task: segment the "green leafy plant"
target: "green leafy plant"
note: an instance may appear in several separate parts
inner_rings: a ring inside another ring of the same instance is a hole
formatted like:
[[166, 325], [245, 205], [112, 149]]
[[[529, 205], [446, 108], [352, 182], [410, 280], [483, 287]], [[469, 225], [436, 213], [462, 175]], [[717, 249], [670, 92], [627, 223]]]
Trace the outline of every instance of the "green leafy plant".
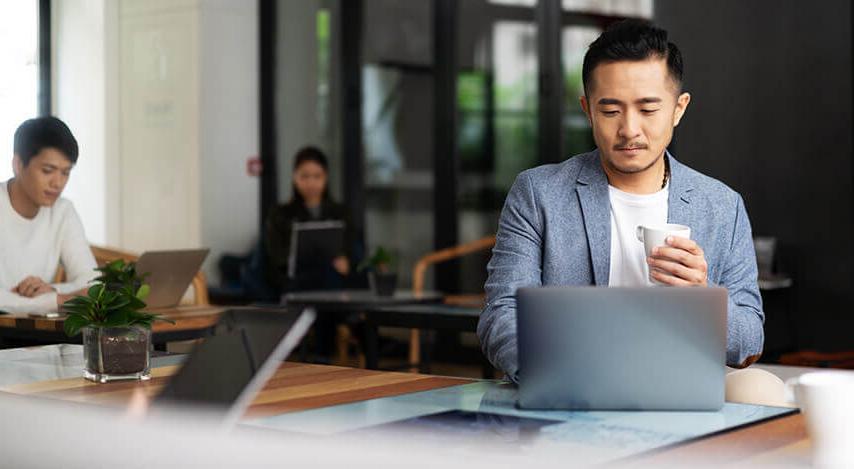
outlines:
[[378, 246], [373, 255], [365, 259], [358, 265], [357, 270], [360, 272], [367, 270], [371, 270], [376, 272], [385, 273], [390, 272], [395, 261], [396, 261], [396, 257], [388, 250], [381, 246]]
[[144, 276], [137, 275], [135, 263], [116, 260], [96, 270], [101, 273], [85, 295], [78, 296], [64, 303], [62, 308], [69, 313], [64, 322], [64, 328], [67, 336], [76, 336], [82, 328], [89, 326], [98, 327], [122, 327], [139, 326], [150, 328], [155, 319], [175, 323], [158, 315], [140, 311], [147, 305], [144, 301], [149, 292], [149, 286], [143, 282]]
[[136, 272], [136, 266], [134, 262], [126, 262], [121, 259], [117, 259], [101, 267], [94, 269], [101, 273], [94, 281], [105, 284], [108, 290], [116, 291], [126, 288], [131, 288], [134, 292], [142, 286], [147, 273], [139, 275]]

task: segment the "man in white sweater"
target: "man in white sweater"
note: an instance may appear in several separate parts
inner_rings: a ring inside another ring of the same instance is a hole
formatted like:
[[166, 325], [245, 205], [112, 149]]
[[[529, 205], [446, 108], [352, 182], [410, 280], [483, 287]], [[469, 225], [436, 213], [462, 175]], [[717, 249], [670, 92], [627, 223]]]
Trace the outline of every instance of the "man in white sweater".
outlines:
[[[87, 284], [97, 276], [96, 263], [85, 236], [82, 224], [71, 202], [60, 197], [78, 157], [78, 145], [69, 128], [60, 120], [54, 117], [41, 117], [24, 121], [15, 132], [13, 165], [15, 177], [0, 185], [0, 311], [27, 313], [47, 313], [56, 311], [62, 303], [85, 290]], [[60, 263], [66, 272], [66, 282], [52, 283]]]

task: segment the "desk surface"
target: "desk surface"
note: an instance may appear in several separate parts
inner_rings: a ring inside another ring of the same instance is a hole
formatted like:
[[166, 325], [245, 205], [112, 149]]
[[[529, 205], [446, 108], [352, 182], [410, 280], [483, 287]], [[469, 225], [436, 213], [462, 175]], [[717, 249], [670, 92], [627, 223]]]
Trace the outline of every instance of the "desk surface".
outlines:
[[285, 304], [295, 306], [313, 306], [320, 309], [333, 308], [340, 310], [352, 310], [357, 311], [373, 307], [395, 305], [407, 305], [431, 303], [439, 303], [443, 297], [441, 293], [435, 292], [427, 292], [415, 294], [409, 291], [398, 290], [392, 296], [380, 296], [367, 289], [365, 290], [329, 290], [294, 292], [283, 295], [281, 300]]
[[[285, 362], [259, 394], [245, 416], [251, 418], [276, 415], [286, 412], [329, 406], [468, 383], [472, 380], [405, 373], [398, 373], [339, 367]], [[124, 406], [136, 388], [150, 396], [157, 394], [167, 380], [179, 367], [180, 357], [174, 356], [152, 358], [152, 379], [148, 381], [131, 381], [96, 384], [82, 378], [82, 347], [78, 345], [59, 344], [49, 346], [0, 351], [0, 370], [3, 370], [5, 385], [0, 386], [0, 391], [71, 401], [113, 406]]]
[[369, 309], [368, 312], [388, 312], [402, 314], [438, 316], [447, 316], [471, 318], [479, 318], [483, 308], [470, 306], [465, 306], [440, 303], [435, 304], [423, 304], [390, 306], [382, 306]]
[[[307, 428], [305, 422], [340, 422], [357, 420], [365, 424], [374, 424], [377, 420], [406, 416], [401, 413], [407, 405], [421, 406], [423, 413], [437, 411], [436, 402], [450, 399], [461, 409], [481, 407], [492, 389], [506, 394], [506, 386], [488, 382], [405, 373], [384, 372], [349, 368], [291, 363], [284, 363], [253, 403], [246, 415], [249, 424], [286, 430], [295, 425], [301, 429]], [[100, 405], [121, 406], [127, 403], [133, 391], [138, 388], [150, 395], [156, 394], [168, 377], [179, 367], [180, 357], [175, 356], [154, 358], [153, 380], [146, 382], [120, 382], [103, 385], [89, 382], [78, 377], [82, 360], [80, 346], [59, 345], [36, 348], [0, 351], [0, 368], [5, 377], [10, 375], [9, 366], [14, 363], [21, 377], [11, 383], [6, 379], [0, 390], [19, 394]], [[798, 467], [809, 463], [809, 449], [803, 418], [799, 415], [784, 417], [643, 455], [640, 460], [656, 464], [695, 458], [735, 467], [746, 460], [764, 464], [781, 464]], [[665, 425], [668, 431], [679, 428], [685, 416], [677, 416], [676, 420]], [[44, 366], [53, 372], [32, 373], [35, 365]], [[744, 412], [733, 406], [725, 420]]]
[[[795, 410], [729, 403], [717, 412], [683, 412], [595, 411], [585, 412], [520, 410], [516, 408], [516, 387], [508, 384], [492, 381], [478, 381], [466, 384], [422, 392], [272, 416], [247, 422], [248, 425], [288, 432], [322, 436], [345, 435], [365, 435], [374, 440], [404, 434], [413, 439], [432, 441], [449, 453], [470, 451], [475, 443], [484, 443], [492, 447], [511, 448], [518, 456], [548, 459], [550, 455], [573, 453], [573, 464], [585, 466], [638, 458], [649, 458], [648, 453], [660, 453], [659, 459], [669, 460], [671, 452], [687, 442], [710, 435], [765, 421], [769, 423]], [[692, 460], [709, 459], [701, 451]]]
[[[213, 326], [225, 308], [219, 306], [208, 305], [204, 306], [182, 306], [171, 308], [165, 308], [153, 310], [151, 312], [175, 321], [175, 325], [160, 320], [155, 322], [152, 329], [155, 334], [199, 329]], [[13, 313], [0, 315], [0, 328], [9, 329], [15, 329], [23, 331], [39, 331], [63, 333], [64, 317], [53, 318], [37, 317], [31, 317], [26, 314]]]
[[709, 464], [719, 467], [748, 467], [752, 465], [778, 467], [811, 467], [810, 454], [810, 446], [803, 414], [797, 414], [692, 442], [639, 458], [639, 462], [648, 463], [651, 468], [661, 464], [700, 459]]

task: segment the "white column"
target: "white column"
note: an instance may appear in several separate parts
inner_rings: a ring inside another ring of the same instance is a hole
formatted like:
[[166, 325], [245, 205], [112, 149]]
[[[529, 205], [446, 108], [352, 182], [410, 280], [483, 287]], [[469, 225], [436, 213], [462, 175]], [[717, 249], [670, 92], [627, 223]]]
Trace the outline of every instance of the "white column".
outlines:
[[115, 29], [107, 26], [116, 12], [115, 4], [107, 0], [64, 0], [52, 3], [53, 47], [53, 113], [66, 122], [78, 140], [80, 156], [64, 195], [74, 203], [83, 221], [87, 236], [94, 243], [103, 244], [116, 241], [114, 202], [119, 194], [108, 194], [108, 174], [113, 175], [118, 166], [114, 157], [116, 150], [114, 124], [116, 120], [115, 97], [109, 98], [113, 89], [110, 79], [115, 70], [115, 57], [111, 53], [111, 45], [116, 42]]

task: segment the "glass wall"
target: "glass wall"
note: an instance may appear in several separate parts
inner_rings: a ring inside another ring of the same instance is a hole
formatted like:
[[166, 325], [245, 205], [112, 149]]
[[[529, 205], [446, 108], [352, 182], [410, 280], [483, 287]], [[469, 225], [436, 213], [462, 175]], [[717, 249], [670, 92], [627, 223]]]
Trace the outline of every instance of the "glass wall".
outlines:
[[[537, 164], [538, 57], [535, 25], [533, 19], [533, 1], [521, 7], [507, 2], [488, 2], [481, 0], [469, 0], [460, 7], [458, 29], [460, 36], [457, 100], [458, 124], [457, 142], [460, 165], [458, 196], [458, 242], [463, 243], [494, 234], [505, 196], [518, 173]], [[465, 256], [460, 262], [460, 292], [467, 293], [482, 291], [489, 251], [478, 255]]]
[[[460, 167], [458, 195], [458, 241], [462, 243], [494, 234], [504, 199], [517, 174], [544, 161], [538, 153], [539, 54], [537, 47], [536, 0], [468, 0], [459, 3], [459, 71], [457, 85], [458, 130], [457, 139]], [[624, 17], [652, 17], [652, 0], [563, 0], [562, 5], [565, 14], [561, 34], [561, 54], [564, 100], [562, 107], [562, 146], [564, 158], [595, 149], [588, 121], [581, 108], [579, 98], [583, 93], [581, 74], [583, 58], [588, 46], [601, 32], [606, 23]], [[480, 256], [468, 256], [460, 262], [461, 292], [482, 292], [489, 256], [487, 252]]]
[[563, 147], [565, 155], [569, 156], [590, 151], [595, 148], [595, 145], [588, 120], [581, 107], [580, 98], [584, 93], [582, 78], [582, 67], [584, 55], [589, 44], [595, 40], [602, 31], [600, 27], [586, 26], [568, 26], [563, 28], [562, 35], [562, 60], [564, 83], [564, 103], [562, 132], [563, 130]]
[[652, 18], [654, 0], [561, 0], [562, 6], [565, 11], [570, 11], [629, 17], [635, 17]]
[[[539, 84], [543, 74], [538, 46], [537, 0], [462, 0], [455, 2], [456, 102], [455, 138], [456, 155], [437, 155], [435, 113], [448, 103], [438, 103], [437, 70], [444, 69], [435, 63], [434, 0], [306, 0], [302, 2], [280, 2], [283, 28], [279, 41], [280, 200], [289, 197], [290, 158], [297, 147], [311, 143], [330, 151], [333, 193], [341, 197], [363, 219], [365, 247], [368, 252], [380, 245], [397, 253], [402, 288], [410, 286], [410, 272], [418, 258], [437, 249], [434, 237], [438, 210], [453, 210], [457, 225], [450, 228], [459, 244], [495, 234], [505, 196], [519, 172], [540, 164], [539, 108], [544, 96]], [[562, 154], [566, 157], [595, 148], [589, 126], [580, 106], [582, 58], [587, 47], [608, 23], [624, 16], [652, 16], [652, 0], [562, 1], [561, 70], [551, 72], [561, 76], [565, 99], [562, 105]], [[489, 251], [460, 260], [457, 292], [470, 293], [482, 291]], [[344, 21], [360, 21], [357, 40], [360, 63], [356, 70], [342, 71], [342, 50], [350, 44], [342, 34]], [[351, 127], [340, 117], [349, 115], [350, 89], [359, 90], [358, 121]], [[342, 14], [343, 1], [357, 1], [360, 19]], [[454, 164], [439, 168], [447, 173], [436, 180], [436, 160], [454, 158]], [[341, 137], [353, 131], [361, 141], [345, 149]], [[348, 163], [362, 169], [362, 174], [351, 174], [345, 174]], [[427, 289], [433, 285], [432, 271], [427, 278]]]
[[[381, 245], [397, 254], [401, 286], [410, 286], [410, 271], [418, 258], [434, 250], [433, 232], [434, 220], [433, 192], [442, 188], [434, 180], [433, 150], [434, 134], [434, 92], [432, 16], [432, 0], [364, 0], [362, 88], [362, 114], [364, 158], [365, 232], [368, 252]], [[428, 287], [432, 285], [428, 276]]]
[[[583, 58], [588, 46], [601, 34], [604, 24], [591, 25], [587, 24], [565, 24], [561, 33], [561, 48], [564, 85], [563, 128], [563, 150], [567, 157], [592, 150], [595, 146], [588, 121], [581, 107], [579, 98], [583, 95], [582, 74]], [[627, 17], [651, 18], [653, 13], [653, 0], [561, 0], [564, 11], [592, 15], [608, 15], [612, 18]]]
[[337, 56], [337, 16], [338, 2], [334, 0], [307, 0], [293, 1], [281, 0], [277, 2], [278, 20], [277, 32], [279, 45], [276, 50], [276, 94], [278, 202], [284, 203], [292, 197], [291, 173], [294, 155], [302, 148], [309, 145], [317, 147], [326, 153], [330, 163], [329, 182], [330, 193], [337, 200], [342, 200], [342, 171], [338, 132]]

